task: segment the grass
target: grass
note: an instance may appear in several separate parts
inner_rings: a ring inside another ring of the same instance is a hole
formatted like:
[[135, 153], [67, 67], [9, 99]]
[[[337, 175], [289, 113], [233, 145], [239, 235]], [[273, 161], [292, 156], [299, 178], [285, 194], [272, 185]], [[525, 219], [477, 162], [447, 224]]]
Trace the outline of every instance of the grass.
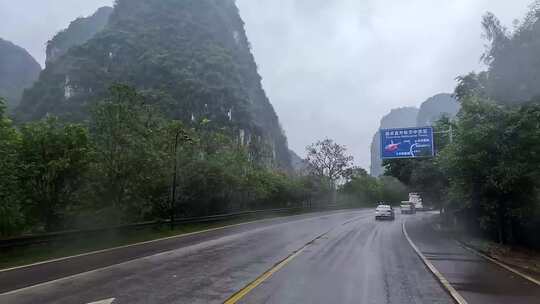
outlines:
[[119, 233], [111, 233], [83, 239], [69, 240], [63, 240], [55, 242], [14, 248], [3, 250], [0, 254], [0, 270], [44, 261], [116, 247], [138, 243], [173, 236], [179, 236], [184, 234], [252, 221], [300, 214], [307, 212], [297, 211], [289, 211], [268, 215], [248, 215], [228, 220], [204, 223], [192, 223], [179, 225], [172, 231], [167, 224], [157, 228], [147, 228], [134, 231]]

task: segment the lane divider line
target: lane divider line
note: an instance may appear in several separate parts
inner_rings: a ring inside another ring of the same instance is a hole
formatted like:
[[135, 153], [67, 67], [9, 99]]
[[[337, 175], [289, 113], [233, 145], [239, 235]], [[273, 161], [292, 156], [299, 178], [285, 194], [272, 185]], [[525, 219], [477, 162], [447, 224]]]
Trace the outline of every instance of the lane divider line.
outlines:
[[435, 276], [439, 282], [443, 287], [450, 295], [456, 303], [461, 304], [468, 304], [467, 302], [450, 283], [436, 268], [425, 256], [418, 248], [411, 239], [408, 234], [405, 225], [406, 222], [402, 222], [402, 230], [407, 240], [416, 253], [431, 272]]
[[[328, 234], [337, 227], [333, 227], [333, 228], [318, 236], [279, 262], [272, 267], [243, 288], [234, 294], [227, 300], [223, 304], [236, 304], [249, 293], [281, 269], [299, 255], [306, 249], [316, 241], [322, 238]], [[359, 216], [343, 223], [342, 226], [346, 225], [355, 221], [366, 218], [366, 216]]]
[[112, 304], [115, 300], [115, 298], [111, 298], [103, 300], [90, 303], [87, 304]]
[[235, 304], [243, 298], [250, 292], [277, 272], [299, 255], [308, 247], [316, 241], [320, 239], [332, 231], [335, 228], [333, 228], [318, 236], [314, 239], [307, 243], [299, 249], [295, 251], [287, 257], [283, 259], [243, 288], [234, 294], [227, 300], [223, 304]]
[[463, 248], [478, 256], [483, 258], [503, 268], [504, 269], [509, 271], [539, 286], [540, 286], [540, 281], [510, 266], [499, 261], [468, 246], [461, 242], [456, 240], [457, 243]]
[[250, 292], [273, 275], [274, 274], [299, 255], [307, 248], [303, 247], [298, 250], [274, 266], [269, 270], [264, 273], [232, 296], [223, 303], [225, 304], [235, 304], [243, 298]]
[[[0, 273], [32, 267], [40, 265], [62, 261], [75, 258], [98, 254], [104, 253], [120, 249], [128, 248], [157, 242], [167, 240], [178, 238], [182, 238], [190, 236], [214, 231], [226, 229], [249, 224], [258, 223], [279, 219], [287, 218], [289, 216], [278, 216], [278, 217], [256, 220], [229, 225], [213, 228], [187, 233], [175, 235], [167, 237], [150, 240], [131, 244], [108, 248], [100, 250], [83, 253], [75, 255], [57, 258], [34, 263], [30, 264], [13, 267], [10, 268], [0, 269]], [[331, 214], [331, 215], [343, 213], [347, 211], [343, 211], [339, 211]], [[314, 216], [310, 219], [318, 218]]]
[[[157, 256], [165, 254], [170, 251], [166, 251], [164, 252], [144, 257], [137, 258], [119, 263], [94, 269], [60, 278], [51, 280], [21, 288], [0, 293], [0, 296], [5, 296], [27, 291], [32, 289], [41, 287], [78, 278], [86, 275], [114, 268], [114, 267], [150, 257], [151, 256]], [[217, 230], [258, 222], [269, 221], [274, 219], [287, 218], [285, 217], [272, 218], [242, 223], [226, 226], [204, 230], [186, 234], [166, 238], [164, 239], [177, 238]], [[276, 225], [284, 225], [294, 223], [302, 222], [319, 219], [324, 216], [314, 216], [278, 224]], [[330, 214], [332, 215], [337, 215], [349, 212], [351, 211], [340, 211]], [[124, 246], [123, 247], [135, 246], [136, 244]], [[143, 242], [146, 243], [154, 242], [158, 240], [153, 240], [155, 241]], [[107, 249], [105, 251], [114, 250], [112, 249]], [[87, 254], [82, 254], [82, 256], [90, 254], [90, 253]], [[21, 269], [25, 267], [17, 267]], [[271, 226], [267, 227], [271, 229]], [[314, 240], [309, 243], [312, 243]], [[46, 263], [44, 262], [39, 264]]]

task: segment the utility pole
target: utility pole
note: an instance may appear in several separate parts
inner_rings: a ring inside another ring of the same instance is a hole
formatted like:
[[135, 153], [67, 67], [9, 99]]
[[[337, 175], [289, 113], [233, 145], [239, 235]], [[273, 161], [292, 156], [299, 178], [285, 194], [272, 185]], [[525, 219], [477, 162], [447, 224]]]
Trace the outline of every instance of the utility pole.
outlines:
[[183, 141], [192, 141], [185, 133], [183, 129], [181, 129], [176, 132], [175, 136], [174, 151], [174, 168], [171, 189], [170, 215], [170, 226], [171, 230], [174, 230], [174, 226], [176, 206], [176, 194], [177, 182], [178, 160], [178, 147], [180, 135], [183, 135]]

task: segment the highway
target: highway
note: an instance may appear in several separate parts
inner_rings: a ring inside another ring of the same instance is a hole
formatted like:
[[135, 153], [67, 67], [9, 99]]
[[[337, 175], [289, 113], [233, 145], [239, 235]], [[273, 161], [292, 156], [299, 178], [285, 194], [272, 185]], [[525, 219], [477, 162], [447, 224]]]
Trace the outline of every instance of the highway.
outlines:
[[[472, 257], [457, 259], [450, 252], [457, 244], [449, 242], [442, 245], [430, 229], [430, 221], [436, 214], [397, 215], [396, 221], [374, 221], [373, 210], [357, 210], [321, 212], [261, 221], [129, 247], [117, 249], [102, 253], [0, 272], [0, 303], [81, 303], [126, 304], [139, 303], [454, 303], [450, 295], [423, 263], [404, 236], [403, 225], [405, 221], [413, 241], [417, 240], [419, 248], [434, 257], [439, 249], [452, 257], [438, 256], [437, 264], [443, 269], [442, 273], [450, 275], [451, 281], [470, 303], [498, 303], [497, 299], [519, 303], [539, 303], [540, 287], [508, 273], [488, 263], [478, 262], [472, 273], [468, 273], [469, 268], [461, 266], [453, 268], [454, 259], [468, 261]], [[512, 284], [512, 292], [505, 297], [500, 290], [460, 284], [473, 277], [475, 272], [490, 276], [492, 284]], [[466, 251], [453, 253], [467, 255]]]

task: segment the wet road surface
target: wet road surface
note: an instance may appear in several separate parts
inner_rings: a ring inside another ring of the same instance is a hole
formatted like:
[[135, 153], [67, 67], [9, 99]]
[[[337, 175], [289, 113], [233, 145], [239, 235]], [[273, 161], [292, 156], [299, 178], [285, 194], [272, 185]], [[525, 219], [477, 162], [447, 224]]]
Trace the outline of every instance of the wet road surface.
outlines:
[[[439, 250], [435, 233], [428, 231], [430, 214], [398, 215], [395, 221], [374, 221], [372, 210], [353, 210], [338, 212], [328, 212], [288, 217], [249, 224], [112, 251], [96, 257], [90, 257], [0, 273], [0, 289], [11, 290], [9, 286], [26, 286], [89, 270], [96, 270], [1, 294], [0, 303], [88, 303], [98, 301], [115, 304], [134, 303], [222, 303], [280, 262], [297, 252], [285, 265], [242, 297], [240, 303], [453, 303], [449, 296], [417, 256], [404, 237], [402, 231], [402, 223], [405, 219], [412, 239], [419, 242], [420, 250], [437, 255], [438, 251], [452, 253], [447, 246]], [[451, 257], [448, 261], [437, 261], [449, 276], [452, 282], [458, 284], [461, 276], [470, 275], [465, 267], [458, 273], [449, 270], [453, 262]], [[468, 303], [493, 303], [477, 297]], [[503, 272], [496, 274], [504, 280], [508, 274]], [[536, 293], [530, 293], [528, 299], [536, 299]], [[540, 303], [536, 302], [516, 302], [512, 301], [504, 303]], [[459, 291], [467, 292], [467, 287]]]
[[422, 252], [465, 299], [470, 304], [476, 303], [503, 304], [507, 303], [518, 304], [540, 303], [540, 286], [539, 286], [472, 253], [459, 245], [456, 241], [433, 229], [433, 221], [437, 215], [428, 215], [424, 214], [417, 220], [407, 222], [407, 230], [412, 239]]

